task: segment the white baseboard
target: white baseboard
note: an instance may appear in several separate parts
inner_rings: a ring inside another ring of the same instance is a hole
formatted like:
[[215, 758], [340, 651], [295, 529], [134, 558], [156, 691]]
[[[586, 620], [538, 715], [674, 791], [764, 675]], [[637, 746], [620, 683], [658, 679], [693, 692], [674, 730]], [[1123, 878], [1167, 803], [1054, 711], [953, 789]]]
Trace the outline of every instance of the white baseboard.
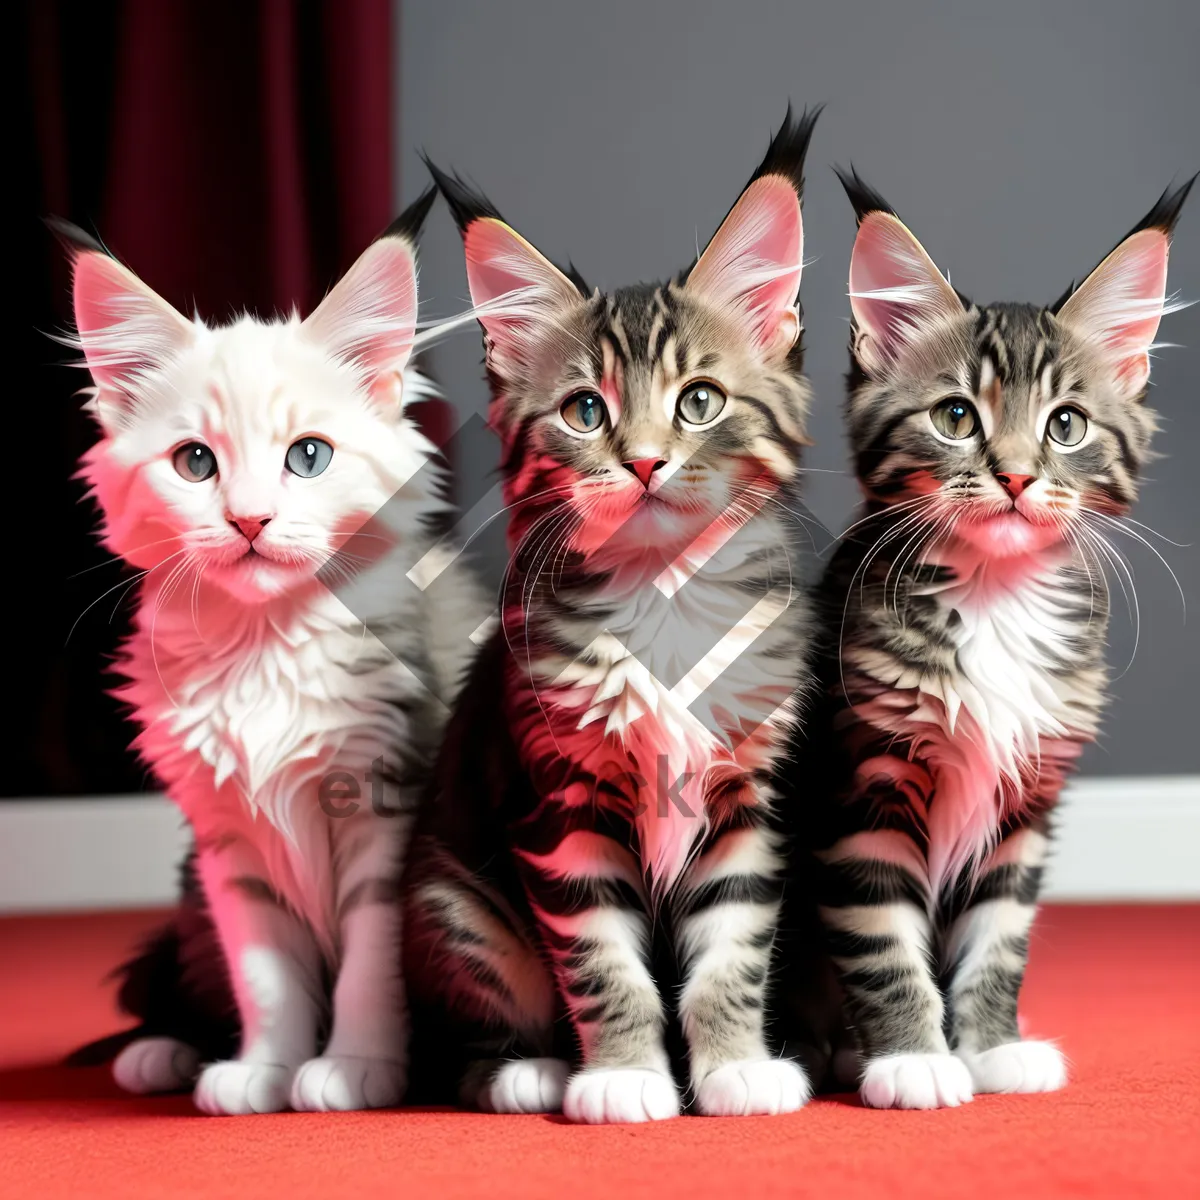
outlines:
[[[157, 906], [171, 903], [177, 886], [176, 869], [189, 840], [178, 810], [160, 796], [0, 801], [0, 912], [20, 912]], [[1049, 899], [1099, 901], [1200, 900], [1200, 776], [1181, 777], [1083, 778], [1072, 784], [1059, 811], [1058, 830], [1044, 894]]]
[[1064, 900], [1200, 900], [1200, 776], [1150, 776], [1115, 778], [1081, 778], [1068, 787], [1056, 816], [1056, 829], [1044, 894], [1046, 898]]
[[144, 796], [0, 801], [0, 912], [149, 907], [170, 903], [177, 892], [177, 867], [190, 838], [180, 811], [162, 796]]

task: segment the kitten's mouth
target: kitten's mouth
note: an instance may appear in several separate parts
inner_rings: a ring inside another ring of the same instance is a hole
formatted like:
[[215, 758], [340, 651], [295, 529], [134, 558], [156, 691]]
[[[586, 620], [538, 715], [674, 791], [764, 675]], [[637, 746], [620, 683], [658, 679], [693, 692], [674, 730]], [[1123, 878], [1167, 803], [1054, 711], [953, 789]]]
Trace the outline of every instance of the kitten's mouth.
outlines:
[[956, 532], [958, 537], [990, 553], [1002, 556], [1037, 551], [1062, 540], [1062, 532], [1054, 521], [1040, 520], [1023, 512], [1014, 504], [1010, 509], [969, 515], [957, 525]]
[[293, 564], [251, 544], [239, 555], [221, 565], [234, 569], [247, 570], [264, 567], [285, 567]]

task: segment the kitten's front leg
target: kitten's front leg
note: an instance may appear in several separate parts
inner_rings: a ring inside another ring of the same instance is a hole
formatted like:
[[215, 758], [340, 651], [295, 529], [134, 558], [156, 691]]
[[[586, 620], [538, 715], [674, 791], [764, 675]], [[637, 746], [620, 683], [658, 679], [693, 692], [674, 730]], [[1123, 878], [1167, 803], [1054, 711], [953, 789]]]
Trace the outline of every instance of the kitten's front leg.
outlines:
[[579, 1039], [584, 1067], [567, 1083], [562, 1112], [573, 1121], [593, 1124], [649, 1121], [677, 1116], [681, 1108], [664, 1043], [665, 1012], [648, 964], [649, 924], [644, 889], [636, 861], [626, 846], [598, 832], [577, 828], [563, 836], [547, 853], [520, 852], [527, 891]]
[[848, 1018], [855, 1029], [864, 1065], [859, 1091], [864, 1102], [872, 1107], [931, 1108], [959, 1105], [973, 1098], [971, 1078], [962, 1061], [951, 1054], [943, 1029], [944, 1000], [934, 975], [933, 938], [923, 852], [906, 830], [882, 827], [845, 836], [819, 855], [823, 869], [821, 915], [843, 988]]
[[198, 869], [230, 974], [242, 1028], [241, 1048], [236, 1060], [209, 1064], [200, 1074], [193, 1096], [198, 1107], [212, 1115], [276, 1112], [287, 1108], [295, 1070], [315, 1053], [319, 1017], [322, 1010], [319, 953], [311, 934], [272, 890], [262, 857], [252, 844], [238, 835], [200, 838], [198, 845]]
[[400, 1104], [406, 1085], [408, 1023], [401, 960], [400, 860], [412, 820], [412, 807], [389, 816], [369, 815], [349, 817], [333, 823], [334, 860], [337, 871], [337, 918], [341, 941], [341, 958], [333, 995], [331, 1036], [322, 1056], [306, 1061], [296, 1074], [291, 1093], [292, 1107], [302, 1111], [342, 1111], [389, 1107]]
[[950, 1043], [954, 1053], [967, 1064], [976, 1092], [1050, 1092], [1066, 1085], [1066, 1062], [1056, 1045], [1047, 1041], [1022, 1040], [1018, 1029], [1017, 1004], [1027, 962], [1029, 938], [1047, 846], [1045, 834], [1039, 823], [1010, 832], [989, 856], [948, 932], [945, 956], [948, 977], [947, 998], [950, 1010]]
[[764, 1015], [770, 958], [780, 912], [782, 860], [778, 837], [763, 825], [732, 829], [711, 836], [678, 885], [674, 903], [678, 949], [685, 976], [680, 1002], [680, 1015], [689, 1050], [691, 1078], [698, 1110], [707, 1115], [775, 1114], [800, 1109], [812, 1090], [803, 1070], [793, 1061], [769, 1056], [764, 1037]]

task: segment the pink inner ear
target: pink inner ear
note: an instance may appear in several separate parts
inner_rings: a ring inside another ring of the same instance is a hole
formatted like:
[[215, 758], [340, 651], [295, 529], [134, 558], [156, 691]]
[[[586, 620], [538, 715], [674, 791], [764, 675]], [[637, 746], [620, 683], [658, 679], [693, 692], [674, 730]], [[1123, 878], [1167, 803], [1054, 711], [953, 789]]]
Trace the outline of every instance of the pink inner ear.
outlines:
[[369, 379], [386, 371], [402, 371], [412, 351], [418, 308], [415, 262], [410, 246], [401, 238], [384, 238], [369, 246], [304, 323], [305, 329], [338, 356], [356, 364]]
[[486, 330], [494, 348], [502, 356], [520, 357], [528, 345], [529, 327], [539, 319], [551, 319], [560, 311], [579, 302], [581, 296], [574, 284], [534, 247], [503, 222], [494, 218], [482, 218], [469, 225], [464, 236], [465, 259], [472, 302], [476, 308], [490, 307], [490, 311], [476, 313], [477, 317]]
[[1144, 387], [1149, 374], [1149, 350], [1156, 334], [1164, 310], [1170, 239], [1161, 229], [1147, 229], [1131, 235], [1098, 266], [1059, 311], [1058, 318], [1104, 346], [1114, 359], [1118, 374], [1134, 391]]
[[535, 286], [540, 281], [535, 263], [523, 255], [520, 241], [512, 231], [496, 220], [475, 221], [467, 230], [464, 246], [472, 300], [477, 305], [488, 304], [519, 289]]
[[494, 218], [485, 218], [473, 222], [466, 231], [464, 245], [469, 284], [473, 303], [478, 306], [498, 301], [503, 297], [519, 291], [526, 293], [515, 301], [515, 307], [527, 307], [532, 303], [552, 304], [566, 300], [578, 299], [577, 289], [556, 267], [529, 243], [503, 222]]
[[1145, 352], [1156, 335], [1165, 302], [1169, 241], [1160, 230], [1143, 230], [1126, 240], [1110, 257], [1111, 261], [1101, 266], [1106, 275], [1100, 281], [1104, 295], [1093, 318], [1110, 323], [1104, 340], [1119, 352], [1138, 354]]
[[119, 388], [121, 378], [160, 364], [183, 348], [191, 337], [191, 326], [181, 314], [117, 261], [97, 252], [82, 252], [74, 263], [73, 296], [76, 323], [92, 375], [101, 387]]
[[796, 303], [802, 270], [803, 246], [803, 224], [799, 199], [792, 183], [774, 174], [753, 181], [728, 215], [689, 275], [687, 286], [720, 301], [736, 304], [751, 318], [760, 337], [769, 338], [774, 334], [779, 316]]
[[961, 303], [912, 233], [894, 215], [871, 212], [862, 220], [853, 250], [849, 282], [852, 308], [856, 320], [886, 353], [894, 354], [914, 327], [937, 316], [961, 311]]

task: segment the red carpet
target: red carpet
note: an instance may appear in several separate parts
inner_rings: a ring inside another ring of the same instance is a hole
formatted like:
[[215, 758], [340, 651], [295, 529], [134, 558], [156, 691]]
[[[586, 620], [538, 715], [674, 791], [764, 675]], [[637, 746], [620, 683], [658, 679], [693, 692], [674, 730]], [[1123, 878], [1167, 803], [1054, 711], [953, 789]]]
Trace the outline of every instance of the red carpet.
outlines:
[[498, 1117], [437, 1111], [212, 1119], [196, 1115], [187, 1097], [138, 1100], [119, 1094], [102, 1069], [71, 1071], [53, 1065], [67, 1049], [114, 1028], [110, 990], [97, 982], [155, 917], [144, 913], [7, 919], [0, 929], [0, 1197], [292, 1197], [552, 1197], [556, 1200], [729, 1197], [735, 1200], [769, 1200], [773, 1197], [888, 1198], [1174, 1197], [1197, 1196], [1200, 1171], [1200, 907], [1062, 908], [1047, 910], [1038, 925], [1023, 1014], [1031, 1035], [1058, 1036], [1074, 1066], [1069, 1089], [1050, 1096], [982, 1097], [963, 1109], [928, 1113], [873, 1112], [846, 1098], [823, 1099], [788, 1117], [737, 1120], [684, 1118], [655, 1126], [588, 1128], [540, 1117]]

